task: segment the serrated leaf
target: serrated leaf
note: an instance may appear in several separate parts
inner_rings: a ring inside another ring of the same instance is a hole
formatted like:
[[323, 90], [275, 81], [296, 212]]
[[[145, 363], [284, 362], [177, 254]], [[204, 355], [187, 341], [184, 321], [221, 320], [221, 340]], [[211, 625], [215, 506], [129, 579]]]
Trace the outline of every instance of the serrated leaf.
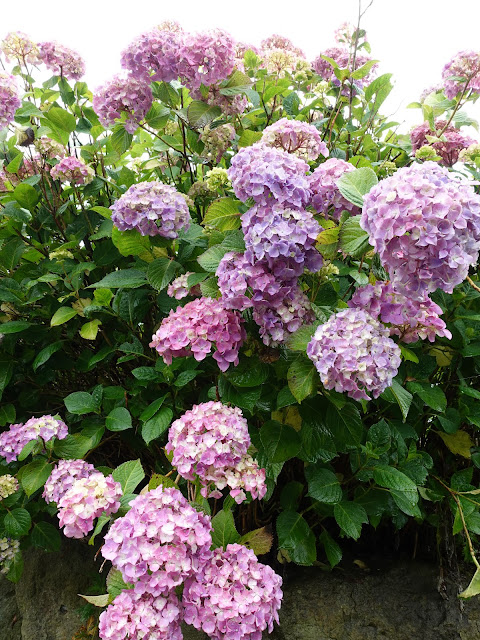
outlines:
[[467, 431], [460, 430], [452, 434], [440, 432], [436, 432], [442, 439], [450, 451], [456, 455], [460, 455], [467, 459], [471, 459], [471, 448], [475, 445]]
[[362, 525], [369, 522], [364, 508], [360, 505], [356, 503], [348, 501], [344, 501], [334, 505], [334, 518], [344, 534], [356, 540], [360, 537]]
[[206, 126], [221, 115], [222, 113], [221, 109], [217, 106], [211, 106], [201, 101], [195, 100], [189, 104], [187, 111], [187, 117], [190, 125], [194, 128], [202, 128]]
[[249, 359], [242, 360], [238, 366], [230, 369], [224, 374], [229, 381], [236, 387], [245, 388], [257, 387], [265, 382], [269, 375], [269, 370], [268, 366], [260, 361], [256, 358], [247, 358]]
[[110, 431], [117, 432], [126, 430], [132, 428], [132, 419], [129, 411], [124, 407], [116, 407], [110, 412], [106, 418], [106, 428]]
[[259, 141], [262, 137], [263, 133], [260, 131], [253, 131], [246, 128], [241, 134], [237, 144], [238, 148], [242, 148], [250, 146], [254, 144]]
[[31, 535], [31, 541], [33, 546], [52, 552], [59, 551], [61, 546], [61, 537], [57, 528], [48, 522], [39, 522], [34, 525]]
[[77, 311], [70, 307], [60, 307], [55, 313], [51, 319], [50, 323], [51, 327], [56, 326], [63, 324], [71, 319], [77, 315]]
[[120, 125], [114, 128], [113, 132], [109, 139], [111, 143], [112, 147], [118, 155], [123, 155], [130, 147], [133, 139], [133, 135], [127, 132], [124, 127]]
[[113, 243], [120, 253], [124, 256], [132, 255], [139, 256], [150, 249], [150, 240], [149, 236], [142, 236], [138, 231], [132, 230], [120, 231], [115, 225], [112, 230], [112, 234], [111, 238]]
[[239, 543], [252, 550], [257, 556], [268, 553], [271, 549], [273, 541], [273, 537], [271, 533], [269, 533], [265, 527], [263, 527], [249, 532], [240, 538]]
[[181, 267], [180, 263], [168, 258], [162, 257], [156, 259], [148, 265], [147, 274], [148, 281], [153, 287], [159, 291], [163, 290], [174, 278], [176, 274]]
[[361, 216], [356, 216], [349, 218], [342, 224], [339, 234], [339, 248], [344, 252], [354, 257], [360, 257], [371, 248], [369, 241], [369, 235], [360, 226], [360, 222]]
[[288, 348], [294, 351], [299, 351], [306, 352], [307, 346], [320, 323], [320, 322], [313, 323], [315, 324], [300, 327], [300, 328], [289, 336], [286, 343]]
[[212, 549], [221, 548], [225, 549], [228, 544], [239, 542], [240, 536], [236, 529], [232, 512], [230, 511], [226, 511], [222, 509], [212, 519], [212, 525], [213, 529], [212, 534]]
[[276, 526], [279, 548], [287, 550], [292, 560], [298, 564], [308, 566], [313, 564], [316, 559], [316, 548], [315, 537], [307, 522], [300, 514], [294, 511], [287, 510], [280, 513], [277, 519]]
[[278, 463], [283, 462], [296, 456], [299, 452], [301, 448], [301, 439], [299, 434], [294, 428], [289, 425], [274, 421], [269, 421], [264, 424], [260, 430], [260, 438], [269, 462], [272, 463]]
[[393, 380], [392, 385], [386, 391], [390, 391], [397, 402], [401, 410], [403, 418], [403, 422], [405, 422], [412, 402], [413, 398], [412, 394], [401, 386], [396, 380]]
[[213, 227], [221, 231], [234, 230], [240, 228], [240, 215], [239, 206], [241, 203], [237, 200], [228, 197], [224, 197], [213, 201], [208, 208], [205, 214], [203, 221], [204, 225]]
[[441, 387], [428, 383], [412, 382], [408, 382], [407, 385], [409, 391], [413, 394], [417, 394], [422, 399], [425, 404], [440, 413], [444, 413], [447, 406], [447, 399]]
[[148, 488], [149, 492], [150, 491], [159, 487], [160, 486], [167, 488], [178, 488], [176, 484], [173, 479], [161, 474], [153, 473], [149, 481]]
[[147, 445], [154, 440], [162, 435], [168, 428], [171, 422], [173, 415], [172, 410], [168, 407], [162, 407], [159, 412], [143, 424], [141, 432], [143, 438]]
[[129, 584], [124, 582], [121, 572], [119, 570], [112, 567], [107, 575], [106, 581], [106, 585], [108, 593], [114, 598], [118, 595], [124, 590], [130, 588]]
[[22, 468], [18, 475], [20, 481], [25, 494], [29, 497], [44, 485], [51, 473], [53, 466], [53, 464], [47, 462], [46, 458], [38, 458], [40, 459], [34, 460]]
[[15, 188], [13, 192], [13, 196], [20, 206], [30, 211], [34, 211], [36, 205], [39, 201], [40, 197], [39, 193], [37, 192], [35, 188], [25, 183], [21, 183]]
[[326, 530], [324, 530], [319, 537], [319, 540], [324, 547], [327, 558], [332, 568], [336, 566], [340, 562], [342, 558], [342, 552], [340, 547], [336, 541], [330, 536]]
[[27, 534], [31, 525], [31, 517], [28, 511], [22, 508], [18, 508], [10, 511], [5, 515], [4, 524], [5, 532], [9, 535], [16, 538]]
[[335, 442], [340, 451], [348, 451], [359, 446], [362, 440], [365, 431], [359, 411], [357, 407], [351, 403], [347, 403], [340, 408], [332, 404], [329, 405], [326, 416], [326, 422], [334, 437]]
[[378, 179], [374, 171], [368, 167], [362, 167], [353, 171], [344, 173], [336, 182], [341, 194], [350, 202], [361, 208], [363, 205], [363, 197], [370, 191], [372, 187], [378, 183]]
[[73, 414], [82, 415], [86, 413], [95, 412], [99, 407], [99, 405], [93, 396], [86, 392], [73, 392], [64, 399], [64, 403], [68, 411]]
[[308, 495], [318, 501], [327, 504], [336, 504], [342, 500], [342, 488], [336, 475], [331, 471], [327, 469], [318, 467], [314, 465], [308, 465], [305, 470], [305, 474], [308, 484]]
[[113, 479], [121, 484], [122, 490], [124, 495], [133, 493], [135, 489], [145, 477], [145, 474], [143, 468], [139, 459], [135, 460], [131, 460], [124, 463], [115, 469], [112, 473]]
[[302, 355], [297, 358], [290, 366], [287, 373], [288, 386], [291, 392], [299, 404], [316, 390], [318, 383], [318, 375], [312, 362], [307, 357]]
[[137, 288], [147, 283], [147, 277], [145, 272], [138, 269], [132, 269], [124, 269], [111, 272], [101, 280], [89, 286], [89, 288]]

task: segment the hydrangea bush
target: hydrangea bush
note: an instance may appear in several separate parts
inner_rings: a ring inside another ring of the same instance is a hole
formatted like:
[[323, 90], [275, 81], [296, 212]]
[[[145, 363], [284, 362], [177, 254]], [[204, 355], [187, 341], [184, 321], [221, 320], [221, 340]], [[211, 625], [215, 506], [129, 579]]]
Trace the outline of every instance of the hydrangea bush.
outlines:
[[[411, 554], [411, 534], [428, 527], [452, 549], [452, 537], [474, 560], [480, 534], [478, 501], [480, 454], [476, 432], [480, 424], [479, 355], [480, 145], [463, 126], [474, 123], [466, 112], [479, 93], [479, 53], [461, 52], [445, 65], [441, 81], [421, 95], [418, 125], [409, 135], [380, 114], [392, 86], [390, 74], [380, 74], [361, 25], [342, 25], [311, 62], [291, 40], [276, 33], [255, 46], [237, 42], [221, 29], [192, 34], [173, 23], [164, 23], [136, 36], [123, 52], [113, 80], [90, 94], [81, 57], [60, 43], [36, 43], [22, 32], [6, 34], [0, 46], [5, 72], [0, 73], [0, 428], [0, 572], [13, 582], [21, 579], [23, 551], [31, 546], [57, 552], [64, 536], [83, 539], [102, 548], [97, 568], [104, 593], [85, 599], [105, 609], [96, 619], [101, 640], [180, 638], [182, 620], [221, 640], [259, 640], [279, 620], [282, 563], [337, 565], [361, 536], [399, 546]], [[479, 569], [464, 597], [478, 593]], [[39, 74], [55, 74], [38, 84]]]

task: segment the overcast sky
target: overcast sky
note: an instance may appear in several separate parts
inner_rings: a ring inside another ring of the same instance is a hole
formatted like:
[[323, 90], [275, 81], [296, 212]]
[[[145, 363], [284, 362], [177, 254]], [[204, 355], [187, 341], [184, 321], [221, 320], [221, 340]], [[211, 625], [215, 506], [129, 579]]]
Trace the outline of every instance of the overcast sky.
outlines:
[[[80, 0], [76, 2], [61, 0], [22, 0], [17, 11], [3, 11], [0, 22], [1, 38], [10, 30], [22, 30], [37, 41], [54, 39], [77, 50], [85, 58], [87, 66], [86, 80], [92, 89], [120, 70], [120, 52], [133, 38], [164, 20], [173, 19], [179, 21], [185, 29], [191, 31], [217, 27], [226, 29], [238, 40], [259, 44], [260, 40], [274, 33], [287, 36], [312, 59], [326, 48], [334, 45], [334, 31], [343, 21], [356, 21], [359, 0], [305, 0], [301, 2], [277, 0], [216, 0], [129, 0]], [[480, 50], [480, 0], [375, 0], [363, 19], [374, 58], [380, 60], [380, 73], [390, 72], [394, 74], [395, 89], [383, 112], [394, 114], [397, 121], [413, 124], [421, 121], [420, 112], [405, 109], [407, 104], [418, 99], [423, 89], [439, 82], [443, 65], [458, 51], [467, 49]], [[468, 114], [480, 120], [480, 101], [466, 110]], [[364, 7], [370, 0], [362, 0]]]

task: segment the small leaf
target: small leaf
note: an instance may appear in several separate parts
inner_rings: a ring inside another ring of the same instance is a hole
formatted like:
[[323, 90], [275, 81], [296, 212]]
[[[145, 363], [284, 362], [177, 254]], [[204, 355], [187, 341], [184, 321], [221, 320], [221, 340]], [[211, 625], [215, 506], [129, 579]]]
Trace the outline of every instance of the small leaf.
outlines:
[[475, 445], [467, 431], [460, 430], [455, 433], [451, 434], [448, 433], [436, 432], [442, 439], [450, 451], [456, 455], [460, 455], [467, 459], [471, 459], [471, 448]]
[[117, 125], [114, 129], [112, 134], [109, 139], [113, 149], [119, 155], [121, 155], [127, 151], [130, 147], [133, 140], [133, 135], [127, 132], [122, 125]]
[[68, 411], [73, 414], [82, 415], [87, 413], [94, 412], [100, 407], [92, 395], [86, 392], [73, 392], [64, 399], [64, 403]]
[[63, 342], [59, 341], [51, 344], [42, 349], [37, 355], [32, 364], [33, 371], [35, 371], [49, 360], [52, 355], [62, 348]]
[[113, 479], [120, 483], [124, 494], [131, 494], [142, 480], [145, 478], [145, 473], [139, 459], [135, 460], [131, 460], [124, 463], [115, 469], [112, 473]]
[[156, 259], [149, 264], [147, 271], [147, 275], [148, 281], [153, 287], [159, 291], [163, 290], [174, 278], [176, 274], [181, 267], [180, 263], [168, 258], [163, 257]]
[[27, 329], [31, 326], [31, 323], [26, 321], [11, 321], [1, 324], [0, 325], [0, 334], [11, 334], [21, 332]]
[[299, 433], [289, 425], [273, 421], [269, 421], [264, 424], [260, 430], [260, 438], [269, 462], [272, 463], [278, 463], [283, 462], [296, 456], [299, 452], [301, 448], [301, 439]]
[[226, 511], [222, 509], [212, 519], [212, 525], [213, 529], [212, 534], [212, 548], [217, 548], [222, 547], [224, 550], [228, 544], [239, 542], [240, 537], [236, 529], [232, 512], [230, 511]]
[[480, 569], [477, 569], [470, 583], [466, 589], [459, 594], [459, 598], [460, 597], [464, 599], [467, 599], [480, 594]]
[[159, 412], [142, 425], [142, 436], [147, 445], [152, 441], [161, 436], [166, 431], [170, 424], [173, 416], [172, 410], [168, 407], [162, 407]]
[[371, 248], [369, 242], [369, 234], [360, 227], [360, 222], [361, 216], [354, 216], [346, 220], [340, 228], [339, 237], [339, 246], [342, 251], [354, 257], [360, 257]]
[[318, 501], [327, 504], [336, 504], [342, 500], [342, 490], [337, 476], [330, 470], [318, 467], [314, 465], [306, 466], [305, 473], [308, 484], [308, 495]]
[[96, 339], [98, 333], [99, 327], [102, 323], [99, 319], [96, 319], [84, 324], [79, 331], [80, 336], [85, 339], [92, 340]]
[[300, 355], [289, 367], [287, 375], [288, 385], [292, 394], [299, 403], [316, 391], [318, 381], [318, 375], [312, 362], [306, 356]]
[[50, 523], [42, 521], [34, 525], [31, 535], [31, 541], [33, 546], [41, 548], [47, 551], [53, 551], [51, 552], [59, 551], [61, 546], [61, 537], [57, 528]]
[[326, 530], [324, 530], [319, 537], [319, 541], [323, 544], [327, 558], [332, 568], [336, 566], [342, 558], [342, 552], [340, 547], [336, 541], [330, 536]]
[[121, 407], [116, 407], [110, 412], [106, 418], [106, 428], [110, 431], [117, 432], [126, 430], [132, 428], [132, 419], [130, 413], [127, 408]]
[[103, 608], [109, 604], [110, 600], [110, 593], [100, 595], [88, 595], [76, 594], [85, 600], [89, 603], [97, 607]]
[[288, 551], [293, 561], [301, 565], [312, 565], [316, 558], [316, 543], [314, 534], [305, 520], [300, 514], [294, 511], [286, 510], [281, 513], [277, 519], [276, 526], [279, 548], [284, 549]]
[[51, 473], [53, 466], [53, 464], [47, 462], [46, 458], [38, 458], [22, 468], [18, 475], [23, 489], [28, 497], [29, 497], [44, 485]]
[[51, 319], [50, 323], [52, 327], [60, 325], [68, 321], [72, 318], [77, 315], [77, 311], [70, 307], [60, 307], [55, 313]]
[[10, 511], [5, 515], [4, 524], [5, 532], [10, 535], [16, 538], [27, 534], [31, 525], [31, 517], [28, 511], [22, 508], [18, 508]]
[[343, 532], [348, 536], [356, 540], [360, 537], [362, 526], [362, 524], [369, 522], [365, 510], [361, 505], [348, 501], [344, 501], [334, 505], [334, 517]]
[[136, 288], [146, 284], [147, 277], [145, 272], [137, 269], [124, 269], [111, 272], [101, 280], [91, 285], [90, 288]]

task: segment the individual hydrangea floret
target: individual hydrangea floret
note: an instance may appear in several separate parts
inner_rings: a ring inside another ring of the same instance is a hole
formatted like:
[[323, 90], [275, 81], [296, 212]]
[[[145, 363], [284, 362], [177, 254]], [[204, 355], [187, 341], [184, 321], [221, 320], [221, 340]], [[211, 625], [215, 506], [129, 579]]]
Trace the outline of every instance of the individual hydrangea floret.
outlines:
[[[360, 68], [372, 59], [368, 56], [361, 54], [357, 51], [355, 59], [355, 64], [353, 64], [353, 56], [348, 48], [338, 47], [334, 47], [326, 50], [313, 61], [312, 65], [316, 73], [324, 80], [332, 82], [334, 86], [340, 87], [341, 83], [334, 73], [334, 68], [331, 63], [322, 56], [332, 59], [337, 63], [340, 69], [348, 69], [352, 72]], [[374, 64], [363, 78], [353, 80], [354, 86], [361, 90], [369, 84], [372, 80], [378, 65]], [[346, 95], [350, 94], [350, 80], [343, 85], [342, 93]]]
[[431, 162], [400, 168], [394, 175], [378, 182], [365, 197], [360, 225], [370, 236], [370, 242], [378, 253], [383, 266], [387, 269], [395, 289], [412, 298], [423, 299], [425, 295], [439, 288], [449, 293], [466, 278], [470, 265], [476, 264], [480, 247], [480, 197], [466, 180], [456, 180], [447, 169]]
[[84, 185], [89, 184], [93, 180], [95, 173], [93, 169], [85, 164], [84, 160], [74, 157], [76, 156], [68, 156], [61, 159], [50, 171], [52, 178], [61, 182], [67, 182], [73, 185]]
[[96, 471], [94, 466], [80, 459], [74, 459], [72, 460], [59, 460], [52, 471], [44, 486], [44, 490], [42, 496], [48, 504], [53, 502], [58, 504], [60, 500], [73, 485], [76, 480], [82, 478], [86, 478]]
[[133, 77], [144, 82], [159, 81], [169, 82], [178, 78], [179, 50], [183, 41], [183, 34], [166, 29], [155, 28], [151, 31], [143, 34], [136, 38], [121, 54], [121, 66], [129, 71]]
[[179, 300], [190, 295], [200, 295], [200, 287], [197, 285], [190, 286], [188, 283], [189, 276], [194, 275], [193, 272], [186, 272], [172, 281], [167, 290], [167, 295], [176, 299]]
[[136, 587], [132, 589], [122, 591], [100, 616], [99, 621], [99, 635], [102, 640], [160, 640], [182, 640], [183, 636], [180, 625], [182, 618], [182, 608], [175, 593], [171, 592], [155, 596], [147, 592], [142, 592]]
[[46, 136], [42, 136], [36, 139], [33, 144], [35, 148], [41, 156], [50, 159], [62, 159], [65, 155], [65, 148], [59, 143], [51, 139]]
[[132, 76], [125, 78], [118, 75], [95, 91], [92, 102], [93, 108], [103, 126], [107, 128], [113, 125], [125, 115], [126, 119], [122, 122], [126, 131], [133, 135], [152, 105], [153, 99], [152, 90], [147, 83]]
[[143, 182], [132, 185], [112, 206], [112, 223], [122, 231], [134, 229], [145, 235], [153, 236], [158, 235], [172, 239], [177, 238], [179, 230], [187, 230], [190, 224], [190, 213], [184, 196], [177, 191], [173, 186], [158, 182]]
[[206, 86], [215, 84], [227, 78], [234, 68], [235, 60], [235, 42], [227, 32], [217, 29], [187, 35], [184, 39], [179, 52], [178, 72], [187, 87], [192, 90], [199, 89], [202, 84]]
[[0, 475], [0, 500], [4, 499], [15, 493], [19, 489], [19, 484], [16, 478], [10, 474]]
[[21, 106], [21, 101], [18, 92], [17, 84], [15, 78], [11, 75], [4, 73], [0, 73], [0, 129], [4, 128], [14, 120], [16, 110]]
[[202, 297], [174, 310], [162, 322], [159, 328], [152, 338], [150, 346], [156, 349], [166, 364], [171, 364], [173, 357], [189, 356], [193, 355], [197, 361], [201, 361], [214, 349], [213, 357], [222, 371], [226, 371], [232, 362], [236, 367], [238, 363], [238, 351], [246, 337], [241, 316], [235, 312], [226, 310], [220, 301], [210, 298]]
[[4, 457], [8, 463], [16, 460], [25, 445], [33, 440], [40, 438], [46, 443], [55, 437], [60, 440], [66, 438], [68, 434], [68, 428], [64, 422], [49, 415], [38, 418], [31, 418], [24, 424], [20, 423], [10, 425], [9, 429], [0, 435], [0, 455]]
[[34, 65], [39, 62], [39, 47], [31, 40], [29, 36], [22, 32], [9, 32], [0, 44], [0, 49], [3, 53], [7, 62], [14, 60], [20, 64], [26, 62]]
[[185, 622], [204, 632], [211, 638], [218, 640], [261, 640], [263, 632], [273, 630], [274, 622], [278, 622], [278, 614], [282, 599], [282, 579], [269, 566], [259, 563], [253, 551], [239, 544], [229, 544], [225, 550], [219, 548], [214, 551], [211, 559], [196, 576], [186, 581], [183, 597]]
[[480, 94], [480, 53], [472, 51], [461, 51], [454, 56], [453, 59], [446, 64], [442, 72], [442, 76], [445, 95], [448, 99], [454, 99], [459, 93], [463, 93], [467, 89], [476, 94]]
[[317, 128], [310, 124], [300, 121], [283, 118], [268, 127], [263, 131], [261, 142], [269, 146], [280, 148], [288, 152], [296, 155], [306, 161], [314, 161], [321, 155], [328, 157], [329, 152], [327, 146], [322, 140]]
[[364, 310], [357, 308], [349, 308], [332, 315], [326, 323], [319, 326], [307, 347], [307, 354], [314, 364], [326, 389], [334, 389], [338, 392], [345, 392], [351, 397], [357, 400], [370, 400], [369, 392], [376, 398], [391, 385], [401, 363], [400, 349], [389, 336], [389, 330]]
[[39, 58], [46, 66], [50, 70], [56, 75], [61, 76], [68, 80], [79, 80], [85, 73], [85, 62], [77, 52], [56, 42], [43, 42], [39, 44], [40, 51]]
[[211, 536], [211, 525], [209, 517], [191, 507], [178, 489], [160, 487], [136, 497], [130, 504], [130, 509], [126, 515], [116, 520], [106, 535], [102, 551], [103, 556], [112, 562], [113, 566], [121, 571], [124, 581], [133, 583], [142, 578], [148, 581], [150, 576], [155, 579], [155, 589], [169, 590], [180, 584], [187, 578], [197, 573], [210, 556]]
[[202, 153], [209, 161], [219, 163], [223, 155], [228, 148], [235, 137], [235, 128], [230, 124], [224, 124], [212, 129], [206, 126], [200, 136], [200, 139], [203, 143], [205, 147]]
[[[458, 160], [460, 151], [475, 142], [472, 138], [464, 135], [454, 126], [446, 126], [447, 122], [443, 120], [437, 120], [435, 123], [435, 130], [430, 129], [430, 125], [427, 121], [416, 127], [410, 132], [410, 136], [412, 144], [412, 152], [414, 153], [425, 145], [429, 145], [441, 159], [440, 164], [450, 167], [454, 165]], [[437, 137], [438, 133], [442, 132], [440, 137]]]
[[3, 575], [7, 574], [9, 572], [11, 564], [20, 550], [20, 541], [9, 537], [0, 538], [0, 574]]
[[431, 342], [435, 341], [436, 337], [445, 337], [451, 340], [452, 334], [446, 328], [445, 322], [438, 317], [443, 313], [441, 308], [428, 297], [423, 300], [413, 300], [396, 291], [391, 283], [378, 282], [374, 285], [368, 285], [358, 288], [352, 298], [348, 303], [349, 307], [362, 309], [385, 324], [389, 324], [390, 334], [399, 336], [401, 341], [408, 343], [414, 342], [420, 339], [427, 339]]
[[267, 204], [274, 200], [283, 205], [300, 208], [304, 207], [309, 203], [311, 195], [308, 183], [307, 173], [309, 169], [308, 164], [299, 158], [281, 149], [272, 148], [261, 143], [256, 144], [240, 149], [233, 158], [228, 173], [234, 192], [240, 200], [245, 201], [252, 197], [258, 204]]
[[341, 216], [342, 211], [346, 210], [353, 215], [358, 215], [360, 212], [360, 208], [348, 201], [341, 193], [337, 185], [337, 180], [346, 173], [354, 171], [355, 167], [349, 163], [343, 160], [335, 158], [330, 158], [319, 166], [309, 177], [309, 185], [312, 194], [311, 203], [315, 210], [326, 217], [329, 215], [335, 220], [339, 220]]
[[116, 482], [111, 475], [105, 476], [99, 472], [95, 472], [85, 477], [77, 478], [69, 489], [63, 495], [57, 503], [58, 509], [59, 526], [64, 528], [64, 536], [74, 538], [83, 538], [93, 529], [93, 521], [103, 514], [108, 515], [116, 512], [120, 507], [120, 499], [122, 492], [120, 483]]

